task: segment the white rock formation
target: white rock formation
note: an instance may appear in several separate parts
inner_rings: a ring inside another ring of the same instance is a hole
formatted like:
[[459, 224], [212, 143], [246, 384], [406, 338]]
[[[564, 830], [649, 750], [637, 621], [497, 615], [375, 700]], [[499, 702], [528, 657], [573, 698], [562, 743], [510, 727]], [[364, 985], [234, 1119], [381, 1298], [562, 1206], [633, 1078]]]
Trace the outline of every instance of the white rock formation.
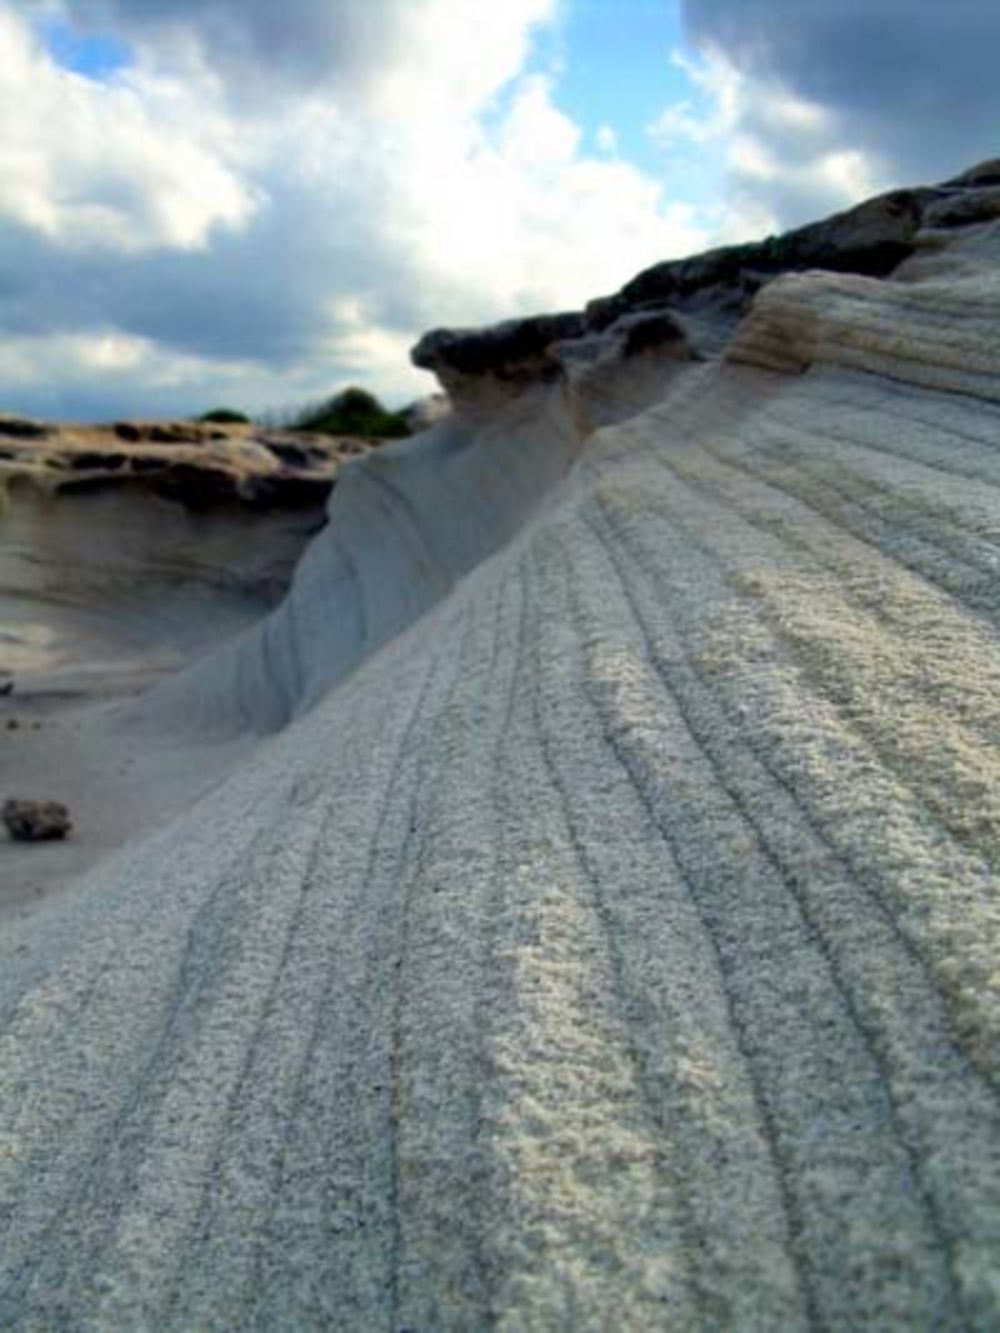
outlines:
[[[688, 361], [680, 339], [640, 347], [613, 375], [598, 348], [593, 402], [585, 372], [557, 373], [562, 351], [479, 369], [480, 392], [431, 434], [352, 466], [285, 605], [263, 626], [151, 697], [147, 718], [279, 730], [199, 805], [109, 861], [0, 945], [0, 1327], [15, 1329], [995, 1329], [1000, 1323], [1000, 721], [1000, 227], [974, 199], [989, 173], [956, 187], [893, 277], [797, 272], [763, 287], [722, 360]], [[613, 425], [584, 439], [598, 399]]]
[[0, 415], [0, 683], [15, 677], [18, 690], [80, 692], [89, 686], [113, 692], [131, 678], [148, 681], [258, 619], [281, 598], [310, 535], [323, 525], [325, 504], [344, 460], [370, 452], [365, 441], [264, 428], [247, 423], [189, 422], [120, 422], [106, 426], [45, 423]]

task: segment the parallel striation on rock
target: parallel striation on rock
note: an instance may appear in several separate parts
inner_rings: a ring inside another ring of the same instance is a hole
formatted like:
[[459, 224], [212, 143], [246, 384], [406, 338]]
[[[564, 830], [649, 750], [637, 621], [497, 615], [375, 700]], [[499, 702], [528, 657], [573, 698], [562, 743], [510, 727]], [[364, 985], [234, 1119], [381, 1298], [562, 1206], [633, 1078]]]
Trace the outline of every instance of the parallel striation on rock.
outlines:
[[543, 352], [561, 371], [526, 384], [480, 366], [447, 424], [349, 466], [284, 607], [240, 643], [149, 700], [173, 726], [180, 699], [280, 730], [204, 801], [80, 882], [70, 903], [0, 942], [0, 1323], [9, 1328], [304, 1329], [995, 1329], [1000, 1321], [1000, 583], [1000, 230], [982, 173], [952, 187], [967, 221], [924, 227], [892, 276], [797, 270], [768, 282], [718, 359], [673, 336], [622, 358]]

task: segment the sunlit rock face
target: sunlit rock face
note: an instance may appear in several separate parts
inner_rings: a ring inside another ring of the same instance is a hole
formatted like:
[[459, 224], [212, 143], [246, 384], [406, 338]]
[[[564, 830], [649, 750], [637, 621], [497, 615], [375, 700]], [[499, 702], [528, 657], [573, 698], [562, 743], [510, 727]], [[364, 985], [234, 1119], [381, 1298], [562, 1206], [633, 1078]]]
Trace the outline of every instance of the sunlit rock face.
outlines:
[[1000, 1321], [1000, 916], [999, 911], [1000, 235], [994, 165], [862, 213], [863, 266], [791, 243], [724, 260], [690, 261], [699, 277], [542, 326], [434, 335], [416, 353], [439, 364], [456, 410], [433, 431], [349, 464], [284, 601], [257, 627], [143, 698], [145, 726], [179, 733], [181, 716], [249, 739], [226, 779], [0, 938], [0, 1322], [13, 1328], [582, 1329], [996, 1328]]

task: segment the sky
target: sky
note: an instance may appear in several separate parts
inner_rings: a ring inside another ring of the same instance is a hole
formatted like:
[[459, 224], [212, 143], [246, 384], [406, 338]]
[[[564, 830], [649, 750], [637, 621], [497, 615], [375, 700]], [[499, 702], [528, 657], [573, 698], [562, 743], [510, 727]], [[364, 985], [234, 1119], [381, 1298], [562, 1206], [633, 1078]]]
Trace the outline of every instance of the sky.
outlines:
[[155, 0], [0, 0], [0, 409], [56, 419], [186, 416], [220, 405], [273, 414], [362, 383], [394, 406], [434, 390], [433, 379], [409, 366], [408, 348], [429, 327], [475, 325], [523, 314], [573, 308], [618, 286], [650, 263], [801, 224], [890, 187], [938, 181], [1000, 151], [999, 0], [641, 0]]

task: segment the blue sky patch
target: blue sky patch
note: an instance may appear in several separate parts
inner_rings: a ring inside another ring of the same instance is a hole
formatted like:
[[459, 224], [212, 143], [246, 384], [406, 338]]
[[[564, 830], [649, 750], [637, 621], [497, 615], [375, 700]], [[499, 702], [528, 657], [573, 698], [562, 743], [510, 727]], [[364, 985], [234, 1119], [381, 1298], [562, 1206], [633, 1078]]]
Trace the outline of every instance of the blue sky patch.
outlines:
[[64, 68], [95, 80], [105, 80], [129, 65], [132, 59], [129, 47], [113, 34], [105, 32], [83, 32], [71, 24], [57, 20], [49, 20], [38, 26], [39, 34], [48, 51], [56, 62]]
[[[589, 154], [613, 153], [662, 183], [668, 199], [682, 199], [697, 209], [711, 211], [719, 205], [725, 168], [719, 144], [673, 144], [668, 151], [649, 134], [649, 128], [668, 107], [683, 103], [695, 119], [709, 119], [713, 109], [703, 88], [671, 57], [676, 50], [697, 58], [684, 36], [680, 0], [628, 0], [627, 8], [620, 0], [575, 0], [562, 6], [561, 20], [536, 32], [533, 53], [525, 73], [540, 73], [552, 79], [554, 104], [583, 131], [582, 150]], [[499, 126], [508, 114], [520, 79], [503, 89], [482, 122], [489, 129]], [[613, 149], [608, 144], [605, 127], [613, 133]]]
[[608, 0], [578, 0], [566, 8], [564, 21], [553, 30], [548, 40], [556, 45], [555, 58], [561, 72], [555, 97], [560, 107], [591, 136], [604, 124], [615, 132], [620, 154], [644, 169], [656, 169], [656, 153], [644, 131], [667, 104], [692, 97], [688, 77], [670, 62], [670, 52], [683, 44], [678, 0], [634, 0], [623, 14], [623, 6]]

